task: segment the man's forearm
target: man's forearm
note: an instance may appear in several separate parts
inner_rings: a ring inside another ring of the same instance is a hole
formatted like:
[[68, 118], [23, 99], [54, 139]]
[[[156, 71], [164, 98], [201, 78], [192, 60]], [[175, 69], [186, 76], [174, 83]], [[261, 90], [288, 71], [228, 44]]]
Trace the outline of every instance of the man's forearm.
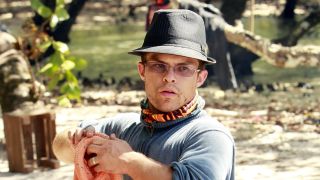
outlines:
[[144, 155], [140, 153], [135, 152], [131, 152], [126, 154], [124, 158], [127, 163], [127, 168], [128, 174], [132, 179], [137, 180], [150, 180], [148, 179], [157, 180], [171, 180], [172, 178], [172, 169], [168, 166], [149, 158]]

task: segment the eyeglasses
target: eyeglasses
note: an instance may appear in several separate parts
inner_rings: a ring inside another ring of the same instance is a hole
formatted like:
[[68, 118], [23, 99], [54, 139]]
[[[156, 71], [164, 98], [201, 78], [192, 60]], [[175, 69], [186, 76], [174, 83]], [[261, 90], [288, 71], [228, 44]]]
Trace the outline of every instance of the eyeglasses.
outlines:
[[[173, 70], [175, 74], [183, 77], [188, 77], [192, 76], [195, 72], [199, 72], [200, 70], [196, 67], [192, 65], [188, 64], [180, 64], [173, 67]], [[163, 63], [155, 61], [146, 61], [142, 63], [150, 70], [150, 71], [155, 73], [162, 74], [169, 72], [170, 68], [171, 68], [170, 65]]]

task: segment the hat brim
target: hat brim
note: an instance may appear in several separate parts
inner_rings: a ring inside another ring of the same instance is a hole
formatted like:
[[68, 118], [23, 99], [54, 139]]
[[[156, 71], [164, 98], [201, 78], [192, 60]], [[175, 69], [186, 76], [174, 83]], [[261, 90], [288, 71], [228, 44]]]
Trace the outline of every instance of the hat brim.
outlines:
[[144, 47], [138, 48], [127, 53], [129, 53], [129, 54], [141, 56], [142, 53], [149, 53], [147, 52], [155, 53], [159, 53], [177, 55], [192, 58], [207, 62], [207, 63], [212, 64], [216, 63], [216, 60], [210, 57], [207, 57], [200, 53], [200, 52], [187, 48], [175, 46], [170, 45], [172, 46], [160, 46]]

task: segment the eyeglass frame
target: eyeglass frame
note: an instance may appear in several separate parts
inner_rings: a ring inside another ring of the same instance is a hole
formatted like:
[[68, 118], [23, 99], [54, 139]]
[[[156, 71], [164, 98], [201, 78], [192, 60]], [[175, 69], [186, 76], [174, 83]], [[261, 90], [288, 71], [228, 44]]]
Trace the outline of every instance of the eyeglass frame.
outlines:
[[[200, 67], [203, 67], [199, 65], [197, 68], [193, 69], [190, 70], [192, 70], [192, 74], [190, 71], [190, 74], [182, 74], [176, 69], [182, 66], [189, 66], [185, 64], [180, 64], [173, 66], [173, 67], [168, 64], [164, 63], [160, 61], [152, 60], [146, 61], [148, 60], [142, 60], [142, 61], [138, 63], [140, 63], [144, 65], [144, 66], [149, 68], [151, 72], [153, 72], [159, 74], [164, 74], [169, 72], [172, 67], [174, 74], [175, 74], [181, 77], [190, 77], [194, 75], [196, 73], [194, 72], [199, 72], [203, 70], [204, 69], [200, 69]], [[151, 62], [153, 62], [155, 64], [160, 64], [165, 66], [164, 70], [160, 70], [158, 71], [153, 68], [147, 65]]]

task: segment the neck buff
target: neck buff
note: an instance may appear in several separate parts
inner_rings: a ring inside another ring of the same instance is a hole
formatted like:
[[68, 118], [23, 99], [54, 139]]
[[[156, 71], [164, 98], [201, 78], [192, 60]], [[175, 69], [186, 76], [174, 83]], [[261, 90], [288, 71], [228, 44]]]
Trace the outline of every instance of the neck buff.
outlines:
[[141, 106], [141, 119], [144, 124], [149, 125], [163, 127], [170, 124], [175, 124], [174, 122], [183, 120], [192, 115], [195, 115], [199, 113], [204, 106], [204, 101], [197, 93], [193, 99], [189, 102], [180, 108], [174, 111], [154, 114], [149, 107], [149, 103], [147, 99], [142, 100], [140, 104]]

